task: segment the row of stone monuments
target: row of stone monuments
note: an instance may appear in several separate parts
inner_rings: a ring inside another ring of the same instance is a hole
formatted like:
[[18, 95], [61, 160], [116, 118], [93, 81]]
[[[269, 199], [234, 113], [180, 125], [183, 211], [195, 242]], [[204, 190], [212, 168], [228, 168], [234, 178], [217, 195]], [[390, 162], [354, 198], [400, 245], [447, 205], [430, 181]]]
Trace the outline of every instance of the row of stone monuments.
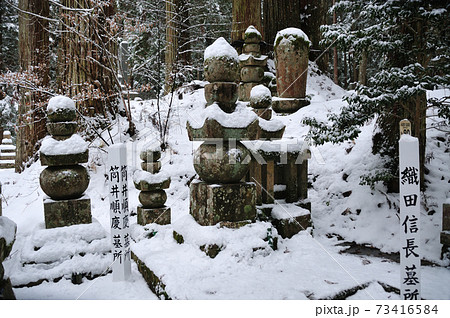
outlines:
[[10, 131], [4, 131], [3, 134], [3, 139], [1, 140], [0, 149], [0, 169], [13, 168], [14, 168], [15, 163], [16, 151], [16, 146], [14, 146], [12, 140]]

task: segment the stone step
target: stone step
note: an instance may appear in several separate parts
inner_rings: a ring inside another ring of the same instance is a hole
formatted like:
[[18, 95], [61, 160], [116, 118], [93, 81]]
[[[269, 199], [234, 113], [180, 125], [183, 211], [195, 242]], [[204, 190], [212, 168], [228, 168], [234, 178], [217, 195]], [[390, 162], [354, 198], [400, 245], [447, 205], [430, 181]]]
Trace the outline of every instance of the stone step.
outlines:
[[15, 160], [15, 153], [9, 154], [1, 153], [0, 156], [0, 161], [7, 160]]
[[0, 169], [14, 168], [15, 164], [15, 160], [0, 160]]

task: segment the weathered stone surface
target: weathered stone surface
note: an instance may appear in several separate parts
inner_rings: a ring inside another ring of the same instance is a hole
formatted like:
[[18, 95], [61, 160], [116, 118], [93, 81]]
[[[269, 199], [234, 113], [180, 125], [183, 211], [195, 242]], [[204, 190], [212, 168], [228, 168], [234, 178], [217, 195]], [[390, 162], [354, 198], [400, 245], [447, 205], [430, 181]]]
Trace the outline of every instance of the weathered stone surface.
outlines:
[[2, 184], [0, 181], [0, 216], [2, 216]]
[[272, 99], [271, 97], [262, 99], [258, 99], [250, 97], [250, 104], [249, 106], [255, 109], [266, 109], [270, 107], [272, 103]]
[[145, 181], [141, 181], [138, 183], [134, 183], [134, 184], [136, 188], [137, 189], [141, 191], [153, 191], [158, 190], [165, 189], [169, 188], [171, 181], [171, 179], [169, 178], [159, 183], [157, 183], [151, 184]]
[[84, 163], [88, 162], [89, 157], [88, 152], [88, 150], [84, 151], [86, 152], [73, 154], [51, 155], [45, 155], [44, 153], [40, 152], [40, 157], [42, 167], [43, 166], [64, 166], [75, 165], [80, 163]]
[[92, 222], [91, 211], [91, 204], [89, 198], [80, 198], [82, 199], [66, 200], [56, 201], [44, 199], [44, 208], [45, 224], [47, 229], [52, 228], [74, 225], [79, 224], [87, 224]]
[[448, 247], [450, 247], [450, 231], [442, 231], [440, 234], [440, 243]]
[[187, 127], [189, 140], [194, 140], [217, 139], [224, 139], [247, 140], [252, 140], [256, 139], [259, 127], [258, 121], [254, 121], [247, 126], [248, 127], [238, 128], [224, 127], [218, 122], [214, 119], [207, 119], [202, 127], [197, 129], [190, 126], [189, 122], [187, 122]]
[[136, 263], [139, 271], [142, 275], [147, 283], [147, 284], [154, 294], [161, 299], [167, 300], [171, 299], [165, 290], [166, 286], [158, 276], [151, 270], [132, 252], [132, 258]]
[[249, 101], [252, 88], [260, 84], [261, 83], [245, 83], [241, 82], [239, 86], [239, 92], [238, 97], [240, 101]]
[[9, 256], [16, 238], [17, 225], [12, 221], [8, 218], [4, 217], [0, 217], [0, 233], [4, 233], [0, 237], [0, 263], [2, 262]]
[[240, 58], [240, 65], [241, 67], [248, 66], [258, 66], [264, 68], [267, 64], [267, 62], [268, 56], [263, 56], [257, 57], [253, 55], [241, 55]]
[[40, 184], [43, 191], [51, 198], [57, 200], [75, 199], [81, 197], [89, 185], [89, 175], [85, 167], [78, 165], [72, 165], [74, 166], [51, 167], [44, 169], [40, 175]]
[[213, 82], [215, 83], [205, 84], [205, 97], [208, 106], [216, 102], [223, 111], [227, 113], [231, 113], [235, 110], [236, 106], [236, 102], [238, 98], [238, 84], [231, 82]]
[[171, 224], [171, 210], [169, 207], [165, 206], [157, 208], [148, 209], [138, 205], [137, 210], [137, 220], [138, 224], [143, 225], [154, 223], [162, 225]]
[[148, 208], [158, 208], [163, 207], [167, 199], [166, 191], [162, 190], [156, 190], [154, 191], [141, 191], [138, 198], [143, 207], [147, 209]]
[[51, 122], [68, 122], [73, 121], [75, 120], [77, 116], [76, 111], [75, 109], [63, 108], [58, 108], [54, 111], [49, 111], [47, 114], [48, 120]]
[[47, 125], [47, 129], [49, 133], [53, 136], [70, 136], [76, 132], [77, 130], [77, 122], [72, 121], [74, 122], [48, 122]]
[[442, 229], [446, 231], [450, 231], [450, 204], [446, 203], [444, 203], [443, 206], [443, 214], [442, 225]]
[[159, 161], [155, 162], [149, 162], [151, 163], [145, 162], [141, 162], [141, 166], [142, 170], [152, 173], [157, 173], [160, 171], [161, 167], [161, 162]]
[[241, 69], [240, 75], [241, 73], [241, 81], [247, 83], [251, 82], [255, 82], [259, 83], [263, 79], [264, 75], [264, 71], [263, 68], [256, 66], [246, 66]]
[[260, 109], [253, 109], [253, 110], [259, 117], [264, 119], [266, 120], [270, 120], [272, 117], [272, 109], [270, 108], [265, 108]]
[[205, 182], [195, 181], [190, 184], [190, 213], [200, 225], [206, 226], [210, 225], [214, 225], [220, 222], [227, 222], [254, 221], [256, 217], [256, 210], [255, 206], [256, 200], [255, 183], [239, 183], [219, 185], [215, 184], [208, 184]]
[[226, 141], [222, 141], [218, 142], [204, 142], [196, 151], [194, 155], [194, 167], [200, 178], [209, 183], [235, 183], [240, 181], [248, 171], [250, 159], [250, 153], [244, 145], [238, 141], [234, 143]]
[[10, 279], [9, 278], [5, 280], [0, 280], [0, 300], [16, 300], [16, 298], [12, 289], [12, 287]]
[[291, 40], [287, 40], [281, 36], [277, 37], [274, 49], [275, 55], [277, 78], [277, 86], [278, 96], [284, 98], [304, 98], [306, 94], [307, 71], [308, 65], [309, 43], [300, 38], [293, 41]]
[[272, 220], [272, 223], [275, 227], [280, 235], [284, 238], [290, 238], [301, 231], [311, 226], [312, 226], [311, 219], [311, 214], [305, 214], [307, 215], [298, 216], [294, 218], [276, 219]]
[[253, 53], [257, 55], [260, 54], [260, 47], [259, 43], [244, 43], [243, 48], [243, 53], [249, 54], [247, 53]]
[[0, 261], [0, 281], [2, 281], [4, 277], [4, 269], [2, 264]]
[[142, 150], [140, 154], [140, 159], [144, 161], [149, 163], [156, 162], [161, 158], [161, 151], [157, 150], [158, 151], [150, 150]]
[[272, 108], [275, 112], [280, 113], [293, 113], [297, 111], [303, 107], [309, 105], [310, 103], [309, 99], [303, 98], [274, 98], [272, 101]]
[[280, 129], [281, 130], [273, 131], [267, 131], [258, 126], [257, 139], [261, 139], [272, 140], [281, 139], [283, 135], [285, 128], [285, 126]]
[[224, 57], [213, 57], [207, 59], [204, 63], [204, 71], [205, 79], [210, 82], [236, 82], [238, 79], [238, 70], [239, 66], [237, 61]]

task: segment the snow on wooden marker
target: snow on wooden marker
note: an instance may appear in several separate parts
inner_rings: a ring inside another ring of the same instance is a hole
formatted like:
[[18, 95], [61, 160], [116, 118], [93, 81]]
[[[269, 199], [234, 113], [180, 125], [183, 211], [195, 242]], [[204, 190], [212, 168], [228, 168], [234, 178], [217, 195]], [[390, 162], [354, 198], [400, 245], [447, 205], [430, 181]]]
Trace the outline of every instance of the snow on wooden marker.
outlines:
[[204, 54], [204, 59], [205, 61], [210, 58], [216, 57], [217, 58], [223, 57], [231, 60], [238, 61], [238, 54], [236, 50], [222, 37], [220, 37], [211, 45], [206, 48]]
[[420, 187], [419, 144], [418, 139], [407, 134], [403, 134], [400, 138], [399, 143], [399, 152], [400, 168], [399, 172], [400, 192], [400, 243], [401, 291], [401, 298], [405, 300], [421, 300], [420, 245]]
[[113, 262], [112, 266], [113, 274], [113, 281], [123, 281], [129, 278], [131, 271], [131, 257], [130, 246], [131, 240], [129, 227], [130, 221], [128, 195], [128, 178], [127, 173], [126, 150], [126, 145], [122, 143], [110, 146], [108, 152], [108, 165], [107, 167], [109, 183], [110, 214], [111, 236], [112, 244]]

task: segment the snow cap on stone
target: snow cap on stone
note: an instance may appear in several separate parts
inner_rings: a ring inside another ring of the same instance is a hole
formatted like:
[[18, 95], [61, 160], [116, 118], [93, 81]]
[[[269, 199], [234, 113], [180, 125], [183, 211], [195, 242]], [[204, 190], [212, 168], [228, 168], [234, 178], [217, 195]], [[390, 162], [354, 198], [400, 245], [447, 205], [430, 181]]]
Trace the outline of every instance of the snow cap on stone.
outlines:
[[205, 49], [204, 58], [205, 61], [210, 58], [216, 57], [217, 58], [224, 57], [237, 62], [238, 60], [238, 54], [236, 50], [222, 37], [219, 37], [213, 44], [209, 46]]
[[73, 100], [70, 98], [62, 95], [58, 95], [58, 96], [53, 97], [49, 100], [48, 104], [47, 111], [51, 112], [55, 112], [56, 110], [61, 109], [76, 110], [75, 104]]
[[265, 86], [261, 84], [252, 88], [250, 95], [250, 101], [255, 103], [261, 101], [268, 99], [272, 99], [271, 93], [270, 89]]
[[308, 37], [301, 29], [290, 27], [277, 32], [277, 34], [275, 38], [274, 45], [275, 47], [279, 41], [281, 41], [280, 37], [284, 38], [290, 41], [294, 41], [298, 39], [302, 39], [302, 40], [310, 45], [311, 45], [311, 43]]
[[257, 42], [261, 41], [262, 40], [262, 36], [260, 32], [252, 25], [250, 25], [246, 30], [244, 36], [244, 40], [251, 39], [259, 40]]

